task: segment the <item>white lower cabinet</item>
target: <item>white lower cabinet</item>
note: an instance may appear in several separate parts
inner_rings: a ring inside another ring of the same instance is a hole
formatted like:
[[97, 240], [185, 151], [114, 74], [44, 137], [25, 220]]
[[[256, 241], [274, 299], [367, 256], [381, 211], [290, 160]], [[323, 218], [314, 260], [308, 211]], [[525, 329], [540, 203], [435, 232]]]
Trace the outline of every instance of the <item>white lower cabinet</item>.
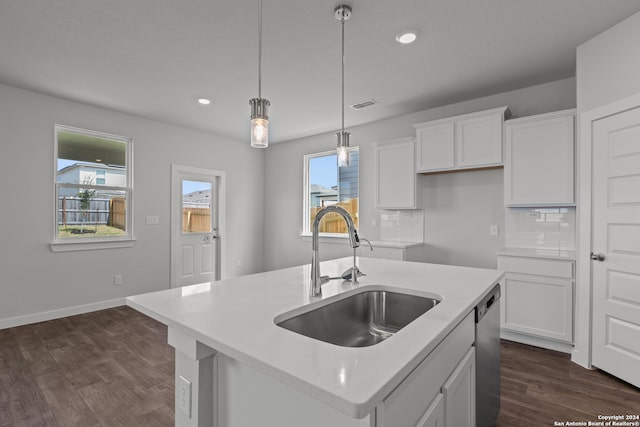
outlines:
[[[450, 427], [460, 427], [475, 426], [475, 355], [473, 345], [475, 334], [474, 313], [470, 313], [453, 332], [449, 334], [441, 344], [386, 398], [376, 408], [376, 427], [421, 427], [425, 426]], [[471, 424], [455, 424], [460, 420], [468, 419]], [[447, 412], [450, 413], [451, 422], [447, 421]]]
[[427, 411], [423, 416], [417, 423], [416, 427], [444, 427], [444, 420], [445, 414], [443, 394], [441, 393], [436, 396], [436, 397]]
[[445, 425], [449, 427], [475, 427], [476, 423], [475, 406], [476, 397], [475, 396], [476, 389], [475, 378], [475, 349], [471, 348], [442, 387], [442, 393], [444, 397], [444, 405]]
[[[571, 344], [573, 340], [573, 314], [574, 262], [570, 260], [544, 259], [514, 256], [498, 256], [498, 269], [506, 271], [501, 302], [501, 326], [503, 333], [503, 338], [513, 339], [514, 335], [504, 336], [504, 332], [513, 332], [527, 336]], [[529, 344], [533, 342], [522, 341]]]

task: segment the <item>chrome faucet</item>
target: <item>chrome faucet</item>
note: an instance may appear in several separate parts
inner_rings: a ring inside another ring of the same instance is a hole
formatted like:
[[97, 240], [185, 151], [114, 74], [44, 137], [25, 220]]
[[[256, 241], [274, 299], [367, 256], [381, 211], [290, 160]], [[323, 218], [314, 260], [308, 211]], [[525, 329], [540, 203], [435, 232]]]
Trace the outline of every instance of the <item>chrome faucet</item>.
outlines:
[[[350, 246], [355, 249], [360, 246], [359, 238], [352, 219], [350, 215], [345, 209], [336, 205], [332, 205], [326, 207], [319, 211], [315, 218], [313, 223], [312, 246], [311, 282], [310, 291], [310, 296], [321, 296], [321, 285], [330, 280], [328, 276], [321, 276], [320, 272], [318, 250], [318, 232], [319, 224], [323, 216], [332, 212], [336, 213], [343, 217], [347, 225], [350, 242]], [[356, 268], [354, 263], [354, 274]]]

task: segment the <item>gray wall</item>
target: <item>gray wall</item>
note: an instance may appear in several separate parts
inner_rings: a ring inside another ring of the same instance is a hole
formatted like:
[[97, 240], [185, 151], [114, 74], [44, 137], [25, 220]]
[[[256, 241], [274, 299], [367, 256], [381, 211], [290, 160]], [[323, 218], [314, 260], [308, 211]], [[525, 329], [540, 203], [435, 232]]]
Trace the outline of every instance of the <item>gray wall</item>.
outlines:
[[637, 13], [578, 47], [576, 75], [577, 83], [577, 105], [579, 113], [616, 101], [640, 92], [640, 57], [639, 53], [640, 39], [640, 13]]
[[[3, 207], [0, 211], [0, 327], [29, 315], [116, 300], [129, 295], [169, 288], [170, 279], [170, 163], [227, 171], [227, 235], [226, 276], [235, 276], [262, 271], [262, 225], [264, 152], [250, 148], [247, 142], [204, 133], [11, 87], [0, 85], [0, 139], [3, 149], [0, 159]], [[58, 123], [132, 137], [134, 141], [134, 230], [136, 241], [133, 248], [111, 249], [52, 253], [49, 246], [53, 232], [54, 127]], [[159, 215], [160, 225], [146, 225], [146, 215]], [[123, 286], [115, 287], [112, 281], [115, 274], [123, 275]], [[22, 200], [24, 208], [17, 211], [9, 211], [6, 206], [19, 206], [18, 200]]]
[[[452, 264], [491, 267], [496, 266], [495, 251], [503, 245], [504, 238], [489, 237], [489, 225], [496, 224], [504, 228], [502, 170], [481, 172], [470, 172], [421, 178], [419, 190], [423, 193], [425, 212], [425, 240], [433, 248], [427, 250], [427, 260]], [[402, 137], [413, 136], [415, 123], [507, 105], [515, 117], [526, 116], [575, 107], [575, 79], [571, 78], [402, 116], [348, 129], [351, 133], [351, 144], [360, 148], [360, 235], [373, 240], [379, 239], [380, 231], [372, 222], [379, 224], [379, 211], [375, 208], [374, 167], [373, 143]], [[332, 132], [297, 140], [275, 144], [266, 151], [265, 176], [265, 269], [273, 269], [310, 262], [311, 253], [309, 240], [300, 237], [302, 229], [303, 167], [303, 155], [333, 149], [335, 145], [335, 137]], [[323, 243], [320, 248], [321, 259], [351, 255], [351, 251], [346, 242], [341, 241], [337, 244]], [[462, 229], [460, 221], [465, 221], [466, 226]], [[373, 108], [385, 108], [381, 105]]]

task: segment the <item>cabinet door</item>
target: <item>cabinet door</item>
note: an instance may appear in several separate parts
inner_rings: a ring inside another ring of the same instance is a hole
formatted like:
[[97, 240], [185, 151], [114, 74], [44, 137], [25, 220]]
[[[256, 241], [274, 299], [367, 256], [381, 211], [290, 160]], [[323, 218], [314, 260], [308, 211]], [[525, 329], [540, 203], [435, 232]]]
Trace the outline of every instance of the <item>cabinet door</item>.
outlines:
[[503, 329], [540, 337], [571, 343], [573, 339], [573, 280], [521, 274], [507, 272], [502, 296], [503, 306], [501, 312]]
[[506, 144], [505, 177], [505, 206], [565, 206], [575, 204], [574, 193], [574, 113], [571, 109], [569, 112], [559, 112], [509, 121], [505, 125]]
[[416, 130], [417, 140], [417, 161], [416, 168], [417, 172], [423, 172], [445, 170], [454, 168], [454, 122], [451, 120], [421, 127]]
[[490, 115], [461, 119], [456, 122], [456, 142], [455, 146], [456, 154], [456, 168], [488, 167], [502, 164], [502, 135], [503, 113], [494, 113]]
[[404, 139], [382, 144], [375, 145], [376, 165], [376, 203], [378, 209], [416, 209], [416, 195], [415, 146], [413, 139]]
[[429, 408], [418, 422], [415, 427], [444, 427], [444, 403], [443, 394], [440, 392], [434, 400]]
[[475, 367], [475, 348], [472, 347], [465, 356], [442, 387], [442, 392], [444, 397], [445, 425], [448, 427], [475, 427], [476, 423], [475, 404], [476, 400]]

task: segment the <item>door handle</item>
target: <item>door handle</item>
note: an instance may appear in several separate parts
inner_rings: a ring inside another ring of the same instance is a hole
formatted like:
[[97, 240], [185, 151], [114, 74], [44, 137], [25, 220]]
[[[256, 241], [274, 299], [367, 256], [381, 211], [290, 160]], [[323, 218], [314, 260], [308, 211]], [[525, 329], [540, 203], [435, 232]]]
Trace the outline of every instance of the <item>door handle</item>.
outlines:
[[602, 262], [603, 261], [607, 258], [606, 257], [603, 253], [594, 253], [592, 252], [590, 256], [591, 260]]

